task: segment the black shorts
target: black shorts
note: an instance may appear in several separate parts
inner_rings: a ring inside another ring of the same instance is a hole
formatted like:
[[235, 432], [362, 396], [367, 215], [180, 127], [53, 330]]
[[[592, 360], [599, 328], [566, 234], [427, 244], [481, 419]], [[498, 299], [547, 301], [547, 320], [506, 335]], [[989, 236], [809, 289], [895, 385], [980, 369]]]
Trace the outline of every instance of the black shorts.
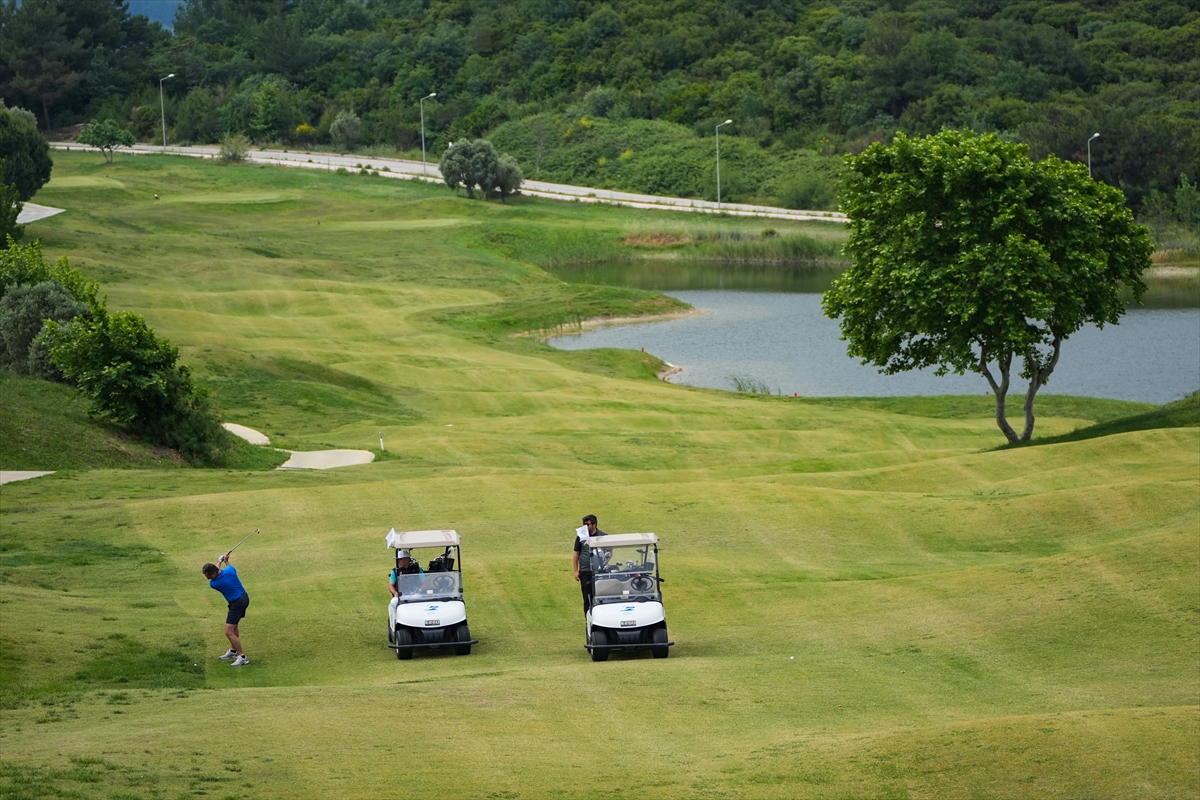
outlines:
[[242, 596], [228, 603], [228, 611], [226, 620], [226, 624], [238, 624], [240, 620], [246, 616], [246, 612], [249, 604], [249, 598], [248, 593], [244, 593]]

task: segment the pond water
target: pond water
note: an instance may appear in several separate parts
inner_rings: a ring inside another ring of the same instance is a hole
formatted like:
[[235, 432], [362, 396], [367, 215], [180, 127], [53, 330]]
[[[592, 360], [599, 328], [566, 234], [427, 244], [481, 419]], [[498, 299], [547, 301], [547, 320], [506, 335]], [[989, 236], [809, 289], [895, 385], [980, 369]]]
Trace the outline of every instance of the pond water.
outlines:
[[[683, 369], [669, 378], [672, 382], [712, 388], [735, 389], [734, 377], [759, 384], [774, 393], [808, 396], [874, 396], [985, 393], [989, 388], [982, 375], [934, 375], [930, 369], [886, 376], [848, 356], [837, 323], [820, 313], [821, 293], [838, 273], [834, 270], [690, 270], [684, 265], [656, 265], [651, 275], [634, 265], [595, 265], [557, 274], [565, 279], [593, 283], [619, 283], [663, 290], [701, 310], [702, 314], [674, 320], [604, 327], [580, 334], [554, 337], [549, 343], [561, 349], [614, 348], [643, 349]], [[1133, 307], [1117, 326], [1084, 328], [1064, 342], [1061, 360], [1043, 392], [1164, 403], [1200, 389], [1200, 294], [1189, 280], [1153, 284], [1145, 307]], [[1012, 393], [1023, 394], [1026, 383], [1014, 377]], [[755, 283], [756, 271], [768, 275], [769, 288]], [[676, 288], [684, 280], [691, 288]]]

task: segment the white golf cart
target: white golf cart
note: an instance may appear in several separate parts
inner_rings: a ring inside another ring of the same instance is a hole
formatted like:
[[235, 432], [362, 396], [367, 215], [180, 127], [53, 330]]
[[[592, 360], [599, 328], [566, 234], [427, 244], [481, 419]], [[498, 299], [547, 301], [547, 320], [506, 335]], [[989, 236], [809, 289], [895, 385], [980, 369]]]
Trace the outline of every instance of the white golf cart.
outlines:
[[595, 584], [594, 602], [587, 616], [587, 647], [593, 661], [602, 662], [607, 660], [611, 652], [649, 649], [654, 658], [666, 658], [673, 643], [668, 637], [662, 600], [658, 567], [658, 539], [654, 533], [631, 533], [588, 538]]
[[[460, 537], [455, 530], [434, 530], [397, 533], [393, 528], [386, 537], [387, 546], [396, 552], [398, 598], [391, 598], [388, 611], [388, 639], [399, 660], [411, 659], [415, 648], [426, 647], [434, 651], [443, 646], [452, 646], [456, 655], [470, 655], [472, 644], [478, 644], [471, 637], [467, 623], [459, 561]], [[442, 552], [430, 555], [422, 574], [399, 574], [400, 552], [420, 548], [436, 548]]]

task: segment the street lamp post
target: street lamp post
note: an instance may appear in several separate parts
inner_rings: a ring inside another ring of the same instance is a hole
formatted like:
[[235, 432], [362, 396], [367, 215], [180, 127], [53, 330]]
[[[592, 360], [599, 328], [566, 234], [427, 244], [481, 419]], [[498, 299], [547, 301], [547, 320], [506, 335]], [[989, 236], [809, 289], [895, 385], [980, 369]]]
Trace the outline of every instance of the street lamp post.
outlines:
[[436, 92], [432, 93], [420, 99], [421, 117], [421, 130], [422, 152], [422, 173], [424, 177], [426, 174], [426, 158], [425, 135], [424, 120], [423, 103], [425, 99], [433, 98], [437, 96]]
[[165, 123], [165, 103], [163, 93], [163, 82], [168, 79], [175, 77], [175, 73], [172, 73], [160, 79], [160, 107], [162, 123], [163, 143], [164, 150], [167, 145], [167, 137]]
[[719, 138], [719, 128], [725, 125], [733, 123], [730, 118], [725, 121], [715, 126], [716, 150], [717, 189], [717, 194], [718, 212], [721, 208], [720, 173]]
[[1100, 136], [1100, 132], [1096, 132], [1089, 138], [1087, 142], [1088, 154], [1088, 163], [1089, 177], [1093, 176], [1092, 175], [1091, 158], [1091, 142]]

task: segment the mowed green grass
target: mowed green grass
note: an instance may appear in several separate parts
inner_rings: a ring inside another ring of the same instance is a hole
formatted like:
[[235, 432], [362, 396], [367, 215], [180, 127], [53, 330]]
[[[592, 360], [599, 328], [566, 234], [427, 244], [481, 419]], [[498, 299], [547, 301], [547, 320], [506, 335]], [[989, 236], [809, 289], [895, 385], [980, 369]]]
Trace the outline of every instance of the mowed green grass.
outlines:
[[[663, 306], [653, 295], [566, 286], [513, 255], [512, 237], [614, 240], [653, 223], [647, 213], [535, 201], [485, 205], [407, 182], [139, 157], [104, 165], [98, 156], [56, 154], [55, 177], [38, 199], [69, 210], [37, 227], [47, 249], [103, 280], [110, 307], [135, 309], [181, 348], [230, 420], [261, 429], [283, 446], [376, 448], [382, 431], [389, 457], [362, 467], [316, 473], [173, 469], [83, 470], [4, 487], [0, 500], [0, 687], [8, 701], [0, 719], [0, 788], [14, 796], [159, 797], [745, 797], [1188, 797], [1200, 790], [1200, 429], [1164, 428], [1005, 450], [984, 398], [806, 401], [690, 389], [653, 380], [654, 361], [633, 353], [562, 354], [481, 328], [513, 309], [590, 304], [629, 312]], [[609, 532], [653, 530], [659, 534], [672, 657], [588, 660], [569, 552], [573, 527], [590, 511]], [[469, 657], [423, 654], [401, 664], [384, 645], [388, 527], [460, 530], [471, 629], [481, 643]], [[257, 526], [263, 531], [234, 555], [253, 600], [243, 631], [252, 667], [234, 671], [218, 661], [224, 605], [197, 569]], [[1039, 406], [1038, 432], [1049, 437], [1149, 407], [1065, 399]], [[667, 214], [663, 227], [693, 224]]]

